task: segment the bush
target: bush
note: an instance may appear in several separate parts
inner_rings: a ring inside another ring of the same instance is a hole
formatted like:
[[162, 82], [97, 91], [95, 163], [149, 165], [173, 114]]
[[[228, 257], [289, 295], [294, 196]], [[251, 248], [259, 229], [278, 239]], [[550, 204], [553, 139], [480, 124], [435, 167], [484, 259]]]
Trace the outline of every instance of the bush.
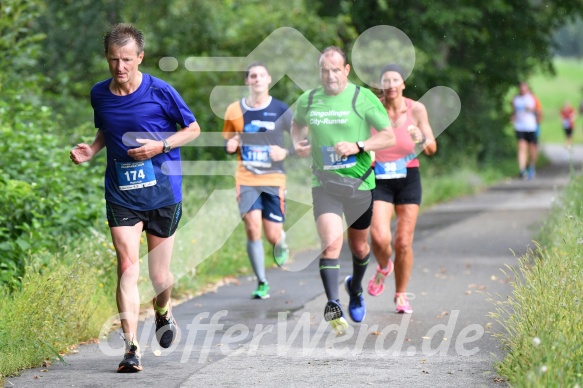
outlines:
[[85, 234], [87, 228], [95, 224], [96, 220], [103, 216], [102, 181], [101, 169], [93, 166], [77, 167], [69, 159], [69, 146], [65, 147], [59, 143], [55, 134], [58, 130], [53, 112], [48, 108], [17, 100], [0, 102], [0, 133], [4, 141], [0, 144], [0, 225], [0, 253], [4, 259], [0, 268], [0, 284], [7, 283], [13, 289], [18, 283], [15, 279], [22, 276], [26, 260], [36, 253], [48, 250], [55, 250], [62, 244], [81, 234]]

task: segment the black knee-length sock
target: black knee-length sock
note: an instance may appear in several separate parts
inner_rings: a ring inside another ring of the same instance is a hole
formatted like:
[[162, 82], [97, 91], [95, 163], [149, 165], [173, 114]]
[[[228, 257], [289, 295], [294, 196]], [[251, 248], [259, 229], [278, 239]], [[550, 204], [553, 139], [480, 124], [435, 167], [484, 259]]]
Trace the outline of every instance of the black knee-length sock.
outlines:
[[329, 301], [332, 300], [337, 301], [339, 298], [338, 294], [339, 274], [339, 270], [340, 268], [338, 259], [321, 258], [319, 262], [320, 273], [323, 285], [327, 296]]
[[370, 255], [370, 251], [365, 257], [361, 259], [356, 257], [357, 256], [352, 255], [353, 265], [353, 272], [352, 279], [350, 283], [350, 287], [352, 292], [357, 293], [362, 293], [362, 281], [364, 277], [369, 261]]

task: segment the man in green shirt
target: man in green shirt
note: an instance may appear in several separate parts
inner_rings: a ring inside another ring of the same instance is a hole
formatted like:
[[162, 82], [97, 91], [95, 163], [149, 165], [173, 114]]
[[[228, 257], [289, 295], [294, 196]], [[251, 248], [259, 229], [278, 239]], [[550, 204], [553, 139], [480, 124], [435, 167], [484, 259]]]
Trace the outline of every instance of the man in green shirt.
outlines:
[[[304, 93], [297, 102], [291, 133], [296, 153], [301, 157], [312, 157], [313, 164], [312, 191], [314, 216], [321, 241], [320, 273], [328, 301], [323, 316], [337, 333], [344, 331], [348, 325], [343, 315], [338, 296], [339, 270], [338, 260], [342, 246], [344, 230], [342, 220], [343, 213], [348, 226], [347, 235], [353, 261], [353, 274], [347, 277], [344, 283], [350, 298], [349, 311], [352, 321], [361, 322], [366, 313], [361, 284], [369, 260], [370, 250], [368, 236], [372, 213], [373, 190], [375, 186], [374, 176], [371, 172], [371, 151], [389, 147], [395, 145], [395, 137], [387, 114], [380, 101], [370, 90], [347, 83], [350, 70], [345, 53], [337, 47], [331, 46], [322, 51], [319, 62], [322, 86]], [[375, 127], [379, 132], [371, 138], [370, 127]]]

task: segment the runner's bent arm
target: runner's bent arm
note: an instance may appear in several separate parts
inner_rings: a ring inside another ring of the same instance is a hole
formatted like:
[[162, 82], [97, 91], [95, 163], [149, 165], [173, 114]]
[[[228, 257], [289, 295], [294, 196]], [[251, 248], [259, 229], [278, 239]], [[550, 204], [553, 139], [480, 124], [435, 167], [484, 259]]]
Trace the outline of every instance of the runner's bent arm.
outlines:
[[243, 129], [244, 123], [243, 119], [240, 115], [240, 112], [234, 112], [235, 108], [232, 103], [227, 109], [225, 113], [225, 119], [224, 121], [222, 135], [225, 140], [224, 147], [225, 145], [225, 151], [229, 154], [235, 154], [238, 150], [240, 143], [240, 133]]
[[[136, 139], [137, 142], [144, 144], [144, 145], [138, 148], [130, 149], [127, 154], [136, 160], [145, 160], [150, 159], [154, 156], [163, 153], [164, 143], [161, 141], [145, 139]], [[200, 129], [198, 122], [194, 121], [187, 127], [181, 129], [166, 139], [167, 143], [169, 144], [171, 149], [177, 148], [190, 142], [197, 138], [200, 133]]]
[[374, 151], [394, 146], [396, 143], [396, 139], [392, 126], [387, 127], [379, 130], [376, 134], [372, 136], [368, 139], [364, 141], [364, 151]]
[[[389, 126], [380, 130], [374, 135], [364, 141], [364, 151], [367, 152], [391, 147], [396, 144], [396, 139], [392, 127]], [[337, 154], [341, 156], [347, 156], [360, 153], [357, 143], [353, 142], [344, 142], [338, 142], [334, 147]]]
[[419, 146], [423, 147], [423, 153], [430, 156], [436, 153], [437, 149], [437, 144], [431, 127], [429, 122], [427, 110], [425, 106], [421, 102], [416, 102], [413, 107], [413, 111], [412, 112], [415, 123], [421, 132], [425, 140], [420, 143]]
[[180, 147], [196, 139], [200, 134], [201, 130], [197, 121], [191, 123], [188, 127], [183, 128], [172, 135], [166, 139], [168, 143], [171, 147], [171, 149], [175, 148]]
[[302, 126], [293, 119], [290, 133], [292, 141], [296, 154], [300, 157], [306, 157], [310, 155], [311, 146], [307, 140], [308, 132], [308, 126]]
[[70, 151], [70, 158], [75, 164], [79, 164], [91, 160], [95, 154], [105, 147], [105, 141], [102, 130], [99, 128], [91, 145], [83, 143], [78, 144], [75, 148]]

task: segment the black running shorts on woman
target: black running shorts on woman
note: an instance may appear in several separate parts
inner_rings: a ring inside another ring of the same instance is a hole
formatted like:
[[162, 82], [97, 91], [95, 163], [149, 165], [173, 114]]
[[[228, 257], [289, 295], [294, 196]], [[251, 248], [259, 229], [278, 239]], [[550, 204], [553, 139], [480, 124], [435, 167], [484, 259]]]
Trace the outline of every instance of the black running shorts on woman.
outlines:
[[414, 204], [421, 205], [422, 191], [419, 168], [417, 167], [413, 167], [411, 168], [407, 168], [407, 176], [403, 178], [391, 179], [376, 179], [376, 187], [374, 191], [374, 201], [383, 201], [395, 204], [395, 205], [410, 204]]

